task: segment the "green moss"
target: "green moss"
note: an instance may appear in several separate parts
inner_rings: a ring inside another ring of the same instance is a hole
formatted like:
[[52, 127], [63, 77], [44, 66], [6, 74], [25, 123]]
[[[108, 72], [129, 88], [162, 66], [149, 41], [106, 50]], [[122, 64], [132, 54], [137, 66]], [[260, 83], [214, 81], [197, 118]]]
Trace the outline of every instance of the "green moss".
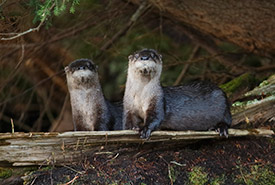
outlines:
[[262, 87], [268, 85], [270, 83], [266, 80], [265, 80], [259, 84], [259, 87]]
[[275, 145], [275, 138], [268, 138], [269, 142], [273, 145]]
[[244, 84], [249, 86], [251, 84], [255, 82], [255, 79], [253, 75], [249, 73], [246, 73], [242, 75], [225, 84], [224, 84], [219, 87], [221, 88], [225, 91], [228, 96], [230, 96], [236, 92], [241, 88], [243, 88]]
[[208, 174], [203, 167], [196, 166], [191, 170], [193, 171], [189, 172], [188, 176], [190, 184], [199, 185], [204, 185], [207, 181], [208, 183]]
[[218, 185], [225, 184], [225, 182], [226, 178], [224, 174], [223, 175], [215, 177], [212, 179], [211, 178], [210, 184], [213, 185]]
[[178, 171], [171, 165], [169, 165], [168, 168], [168, 176], [171, 182], [172, 185], [176, 180], [178, 175]]
[[247, 168], [246, 168], [242, 166], [238, 166], [240, 173], [237, 175], [236, 176], [234, 181], [237, 183], [245, 184], [250, 185], [271, 185], [275, 184], [275, 175], [274, 171], [272, 171], [271, 167], [270, 167], [267, 165], [263, 166], [257, 165], [253, 165]]
[[4, 179], [9, 177], [12, 176], [12, 169], [8, 168], [0, 168], [0, 179]]

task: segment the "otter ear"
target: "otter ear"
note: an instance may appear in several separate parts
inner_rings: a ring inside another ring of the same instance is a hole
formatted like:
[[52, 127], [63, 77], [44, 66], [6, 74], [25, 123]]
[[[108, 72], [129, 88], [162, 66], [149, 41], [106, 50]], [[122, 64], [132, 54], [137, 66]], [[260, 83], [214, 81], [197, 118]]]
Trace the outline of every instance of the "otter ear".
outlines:
[[129, 55], [128, 58], [128, 60], [133, 60], [133, 55]]
[[69, 67], [67, 65], [64, 69], [65, 72], [67, 73], [69, 71]]

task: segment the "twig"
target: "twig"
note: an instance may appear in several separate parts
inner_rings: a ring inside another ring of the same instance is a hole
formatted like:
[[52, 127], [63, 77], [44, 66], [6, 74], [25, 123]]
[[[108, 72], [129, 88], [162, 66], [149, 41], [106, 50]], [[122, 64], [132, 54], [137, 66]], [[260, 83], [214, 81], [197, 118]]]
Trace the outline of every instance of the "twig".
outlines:
[[170, 161], [171, 164], [174, 164], [178, 166], [182, 166], [180, 167], [186, 166], [186, 164], [182, 164], [175, 161]]
[[19, 61], [16, 66], [15, 69], [16, 70], [19, 68], [22, 63], [22, 62], [24, 58], [25, 51], [25, 47], [23, 43], [21, 46], [21, 50], [22, 48], [21, 52], [22, 51], [21, 54]]
[[[22, 121], [24, 117], [25, 116], [27, 111], [29, 108], [34, 95], [34, 91], [32, 91], [30, 96], [28, 96], [29, 100], [28, 101], [26, 105], [25, 103], [25, 106], [24, 111], [22, 111], [20, 116], [17, 122], [18, 122], [17, 125], [27, 131], [31, 131], [33, 129], [27, 125], [25, 125]], [[25, 128], [23, 127], [28, 126]], [[29, 129], [26, 129], [27, 128]]]
[[30, 185], [33, 185], [38, 177], [37, 175], [32, 181]]
[[26, 90], [20, 94], [5, 100], [6, 101], [0, 102], [0, 106], [12, 100], [22, 96], [31, 90], [44, 83], [50, 79], [62, 73], [64, 73], [64, 71], [62, 70], [49, 77], [42, 80], [36, 84], [32, 87]]
[[138, 19], [150, 6], [151, 5], [147, 5], [147, 1], [143, 1], [143, 2], [132, 16], [127, 24], [118, 32], [108, 41], [99, 49], [103, 51], [107, 49], [119, 38], [126, 33], [130, 28]]
[[[236, 73], [242, 73], [245, 71], [249, 70], [251, 69], [246, 67], [238, 64], [239, 59], [233, 59], [236, 58], [235, 56], [227, 54], [228, 55], [220, 55], [218, 54], [223, 52], [222, 51], [216, 44], [212, 38], [207, 35], [205, 35], [202, 33], [186, 25], [182, 25], [184, 26], [176, 26], [175, 30], [176, 29], [178, 29], [180, 30], [191, 39], [192, 39], [193, 42], [196, 43], [203, 48], [208, 52], [213, 55], [218, 55], [217, 58], [217, 59], [221, 64], [230, 69]], [[176, 22], [173, 24], [177, 25]]]
[[66, 96], [61, 110], [58, 117], [55, 122], [55, 124], [51, 126], [50, 130], [51, 132], [56, 131], [56, 130], [59, 126], [63, 117], [69, 101], [69, 96], [67, 92], [66, 95]]
[[240, 166], [239, 165], [240, 173], [246, 185], [247, 183], [247, 181], [245, 177], [244, 176], [244, 175], [242, 171], [242, 167]]
[[164, 161], [167, 165], [168, 171], [168, 176], [170, 180], [170, 184], [173, 185], [174, 182], [172, 177], [171, 170], [171, 164], [164, 159], [161, 155], [158, 155], [158, 157]]
[[[15, 120], [14, 122], [13, 120], [14, 125], [18, 127], [19, 128], [25, 129], [24, 130], [29, 132], [30, 130], [31, 132], [31, 127], [27, 125], [26, 125], [23, 123]], [[3, 115], [2, 114], [1, 120], [6, 121], [4, 122], [9, 122], [10, 121], [10, 117]]]
[[118, 157], [119, 155], [119, 153], [117, 153], [114, 157], [106, 161], [99, 166], [100, 167], [101, 167], [107, 163], [112, 161]]
[[13, 119], [11, 117], [11, 122], [12, 130], [12, 134], [14, 134], [14, 126]]
[[46, 113], [49, 108], [50, 103], [52, 98], [55, 84], [52, 84], [50, 88], [50, 92], [48, 97], [45, 96], [48, 96], [43, 93], [37, 93], [42, 95], [40, 95], [40, 96], [42, 100], [44, 105], [44, 109], [41, 112], [38, 118], [35, 122], [33, 126], [32, 127], [32, 131], [41, 131], [42, 121], [42, 119]]
[[18, 71], [18, 69], [22, 63], [22, 62], [24, 58], [25, 50], [24, 44], [21, 45], [22, 50], [21, 55], [19, 61], [14, 69], [9, 75], [5, 81], [3, 83], [0, 89], [0, 92], [3, 91], [3, 90], [8, 83], [17, 75]]
[[191, 64], [191, 62], [194, 58], [198, 52], [200, 47], [197, 45], [196, 45], [193, 50], [187, 61], [187, 62], [183, 68], [180, 74], [176, 80], [173, 85], [175, 86], [179, 84], [184, 76], [188, 69]]
[[75, 180], [79, 178], [79, 176], [75, 176], [72, 180], [62, 185], [67, 185], [72, 184]]
[[210, 56], [205, 56], [195, 59], [192, 60], [187, 62], [177, 62], [165, 65], [164, 64], [164, 68], [169, 68], [167, 67], [175, 66], [183, 64], [186, 64], [195, 63], [207, 60], [214, 59], [219, 56], [221, 55], [225, 55], [221, 53], [220, 54], [208, 55]]
[[173, 185], [174, 181], [172, 176], [171, 169], [172, 168], [170, 164], [168, 164], [168, 176], [170, 180], [170, 184]]
[[255, 69], [256, 72], [260, 72], [267, 71], [267, 70], [271, 71], [275, 69], [275, 65], [267, 65], [265, 66], [264, 66], [256, 68]]
[[66, 165], [63, 165], [64, 167], [70, 169], [70, 170], [79, 174], [80, 174], [80, 175], [85, 173], [85, 171], [79, 171], [72, 168]]

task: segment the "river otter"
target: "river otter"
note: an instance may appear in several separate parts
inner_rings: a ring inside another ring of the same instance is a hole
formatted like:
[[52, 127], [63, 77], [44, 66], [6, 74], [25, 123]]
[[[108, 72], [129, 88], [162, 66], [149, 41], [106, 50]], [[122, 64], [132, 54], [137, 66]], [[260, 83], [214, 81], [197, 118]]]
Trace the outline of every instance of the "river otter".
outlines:
[[108, 101], [104, 98], [100, 84], [98, 78], [97, 67], [91, 60], [87, 59], [79, 59], [74, 61], [69, 65], [65, 69], [68, 87], [70, 95], [72, 111], [74, 125], [76, 130], [89, 130], [93, 131], [120, 130], [122, 129], [122, 104], [120, 103], [113, 104]]
[[194, 82], [184, 86], [168, 87], [162, 87], [160, 84], [160, 77], [162, 69], [162, 57], [155, 50], [149, 49], [144, 49], [129, 56], [128, 70], [124, 100], [123, 125], [123, 129], [139, 129], [141, 138], [149, 138], [152, 131], [157, 129], [166, 130], [205, 130], [216, 129], [220, 135], [228, 136], [228, 128], [231, 124], [232, 120], [230, 112], [230, 108], [225, 93], [215, 85], [209, 82]]

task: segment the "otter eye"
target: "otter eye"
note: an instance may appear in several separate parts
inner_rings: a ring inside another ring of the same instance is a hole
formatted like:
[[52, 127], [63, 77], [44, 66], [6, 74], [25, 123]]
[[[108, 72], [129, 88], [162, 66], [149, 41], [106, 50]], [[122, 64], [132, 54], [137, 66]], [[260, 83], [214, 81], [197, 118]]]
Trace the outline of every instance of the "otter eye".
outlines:
[[134, 56], [137, 60], [139, 58], [139, 54], [135, 54]]
[[86, 66], [81, 66], [76, 69], [80, 70], [86, 69]]
[[156, 58], [156, 55], [153, 53], [150, 54], [151, 58]]

